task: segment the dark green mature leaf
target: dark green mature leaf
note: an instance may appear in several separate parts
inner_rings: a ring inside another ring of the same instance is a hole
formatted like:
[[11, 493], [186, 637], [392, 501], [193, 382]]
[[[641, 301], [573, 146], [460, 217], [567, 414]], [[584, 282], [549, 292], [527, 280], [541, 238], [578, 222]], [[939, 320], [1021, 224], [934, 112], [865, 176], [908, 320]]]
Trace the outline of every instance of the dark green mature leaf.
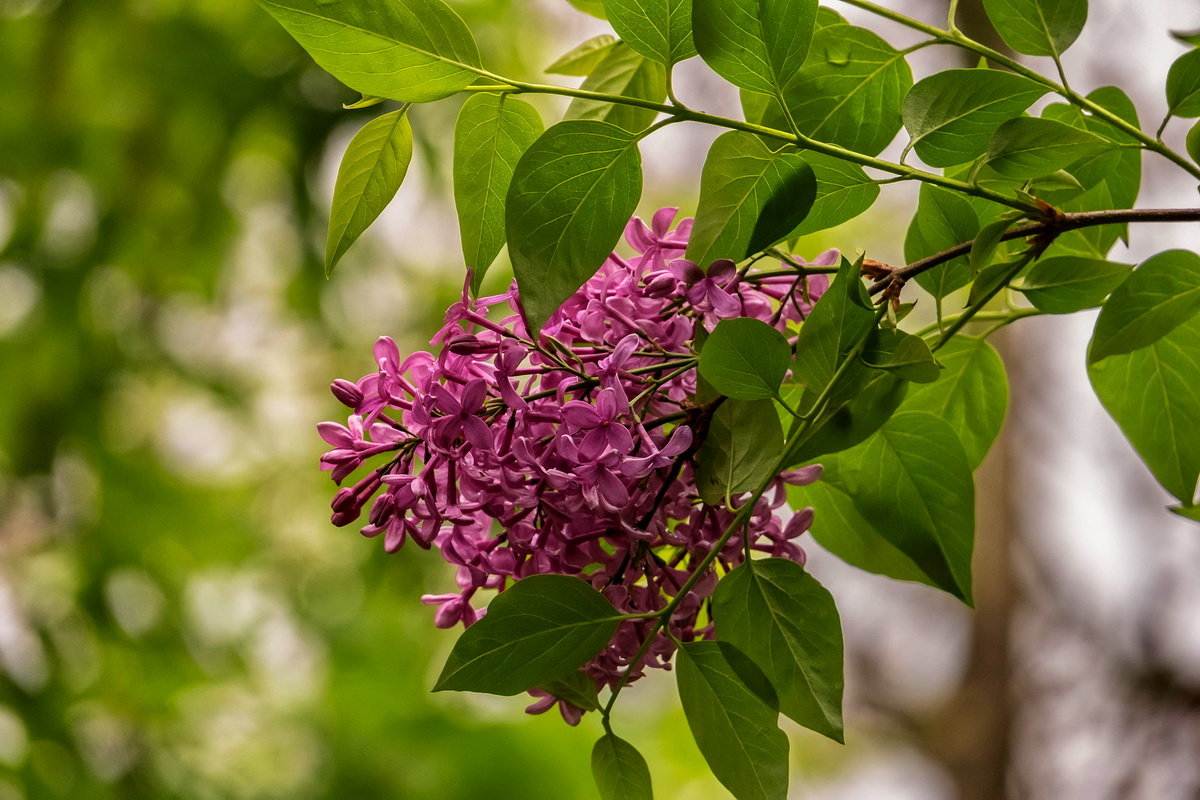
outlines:
[[601, 63], [612, 47], [620, 41], [617, 37], [610, 34], [601, 34], [585, 41], [562, 55], [546, 68], [546, 73], [576, 76], [585, 76], [589, 74]]
[[635, 135], [610, 123], [587, 120], [570, 120], [551, 127], [524, 153], [514, 172], [506, 203], [506, 228], [510, 254], [521, 295], [521, 302], [531, 334], [539, 330], [549, 316], [604, 263], [636, 207], [642, 189], [641, 162]]
[[367, 123], [355, 136], [350, 143], [340, 165], [334, 189], [326, 247], [326, 275], [330, 273], [347, 250], [389, 204], [402, 182], [412, 157], [412, 131], [406, 116], [406, 108], [379, 116]]
[[996, 350], [985, 338], [958, 335], [936, 352], [943, 369], [938, 380], [933, 383], [912, 387], [901, 409], [905, 411], [919, 411], [928, 412], [947, 422], [958, 435], [972, 470], [980, 465], [1002, 427], [1008, 402], [1008, 385], [1003, 362]]
[[1186, 149], [1189, 155], [1195, 163], [1200, 164], [1200, 122], [1197, 122], [1190, 130], [1186, 139]]
[[1194, 505], [1200, 464], [1200, 393], [1197, 389], [1197, 378], [1200, 374], [1200, 314], [1195, 314], [1145, 347], [1109, 356], [1088, 366], [1091, 383], [1102, 403], [1159, 482], [1186, 506]]
[[975, 274], [988, 263], [1001, 245], [1004, 234], [1020, 220], [1023, 216], [1022, 212], [1014, 211], [1003, 215], [981, 227], [973, 240], [968, 257], [968, 263], [973, 274]]
[[556, 697], [579, 708], [586, 710], [597, 710], [599, 706], [598, 691], [594, 680], [581, 670], [576, 670], [559, 679], [545, 683], [540, 688], [552, 694]]
[[779, 557], [745, 563], [720, 580], [713, 596], [713, 612], [718, 639], [731, 643], [754, 661], [766, 674], [778, 696], [780, 711], [800, 724], [842, 742], [843, 641], [836, 604], [829, 592], [797, 563]]
[[1019, 254], [1009, 259], [993, 263], [982, 269], [976, 277], [970, 288], [966, 305], [973, 306], [984, 302], [1012, 283], [1022, 272], [1026, 270], [1031, 260], [1029, 254]]
[[1181, 117], [1200, 117], [1200, 50], [1191, 50], [1180, 57], [1173, 63], [1168, 73], [1166, 87], [1167, 100], [1170, 114]]
[[[808, 401], [814, 401], [831, 382], [842, 358], [873, 327], [874, 319], [867, 293], [860, 276], [860, 266], [843, 258], [840, 268], [829, 289], [822, 295], [801, 327], [795, 351], [797, 355], [793, 370], [796, 382], [806, 384]], [[845, 382], [846, 386], [857, 386], [856, 375], [867, 370], [860, 363], [848, 370]], [[845, 392], [843, 396], [831, 398], [835, 407], [853, 396], [853, 392]]]
[[861, 358], [868, 366], [889, 372], [915, 383], [931, 383], [938, 379], [941, 369], [929, 347], [920, 337], [894, 329], [875, 330]]
[[433, 690], [451, 690], [483, 692], [508, 696], [563, 678], [580, 667], [602, 649], [614, 633], [620, 617], [608, 600], [582, 579], [561, 575], [534, 575], [518, 581], [492, 601], [485, 616], [465, 631], [455, 645]]
[[812, 506], [815, 510], [814, 524], [811, 533], [819, 544], [846, 562], [861, 569], [900, 580], [916, 581], [937, 588], [937, 584], [922, 572], [912, 561], [885, 538], [858, 513], [851, 498], [840, 488], [827, 481], [823, 480], [805, 487], [790, 487], [788, 491], [790, 505], [797, 508]]
[[[784, 100], [800, 132], [817, 140], [834, 143], [858, 152], [875, 155], [883, 150], [901, 128], [901, 103], [912, 85], [912, 75], [903, 55], [873, 32], [856, 26], [837, 24], [816, 30], [809, 57], [804, 67], [784, 86]], [[787, 127], [787, 121], [770, 118], [769, 123], [777, 127]]]
[[739, 261], [785, 238], [799, 225], [811, 207], [817, 191], [816, 177], [805, 158], [793, 149], [771, 150], [758, 136], [732, 130], [717, 138], [711, 146], [702, 172], [700, 196], [695, 226], [687, 248], [687, 257], [701, 267], [721, 258]]
[[806, 235], [836, 226], [855, 218], [870, 208], [879, 196], [880, 188], [859, 166], [845, 160], [808, 150], [801, 155], [812, 169], [816, 179], [816, 196], [806, 217], [788, 238]]
[[505, 239], [505, 199], [517, 163], [524, 152], [543, 132], [542, 121], [536, 110], [524, 101], [506, 94], [478, 93], [469, 98], [463, 106], [456, 123], [453, 170], [455, 203], [459, 221], [461, 242], [466, 266], [473, 270], [472, 290], [478, 292], [485, 273], [503, 246]]
[[774, 96], [805, 62], [816, 21], [818, 0], [693, 0], [692, 21], [695, 47], [705, 62], [723, 78], [742, 88]]
[[984, 7], [989, 18], [1005, 43], [1018, 52], [1029, 55], [1046, 56], [1056, 56], [1064, 52], [1075, 40], [1086, 22], [1088, 9], [1087, 0], [984, 0]]
[[[905, 242], [905, 258], [910, 263], [973, 239], [980, 230], [980, 222], [972, 205], [960, 194], [929, 184], [923, 184], [920, 189], [917, 211], [909, 227]], [[967, 257], [963, 255], [916, 276], [917, 283], [936, 297], [941, 298], [969, 283], [973, 274]]]
[[734, 318], [720, 321], [706, 341], [700, 356], [698, 368], [700, 373], [716, 391], [731, 398], [745, 400], [763, 399], [776, 396], [791, 359], [791, 347], [780, 332], [761, 320], [749, 318]]
[[1200, 47], [1200, 30], [1194, 30], [1190, 31], [1184, 30], [1172, 30], [1171, 35], [1177, 40], [1192, 47]]
[[823, 460], [825, 471], [824, 478], [850, 495], [859, 514], [900, 551], [906, 554], [942, 589], [971, 603], [971, 555], [974, 531], [974, 491], [971, 468], [957, 434], [947, 422], [927, 412], [901, 412], [892, 417], [876, 434], [859, 446]]
[[[898, 376], [879, 371], [869, 375], [846, 402], [828, 413], [814, 425], [813, 433], [802, 442], [792, 457], [793, 463], [797, 464], [812, 460], [827, 453], [836, 453], [857, 445], [879, 429], [901, 404], [908, 390], [909, 382]], [[784, 399], [794, 405], [800, 400], [790, 392]]]
[[1078, 160], [1095, 156], [1112, 148], [1111, 144], [1099, 136], [1050, 119], [1021, 117], [1002, 124], [989, 140], [986, 164], [1001, 174], [1013, 178], [1034, 178], [1044, 176], [1068, 166]]
[[692, 39], [692, 0], [603, 0], [609, 20], [623, 41], [642, 55], [665, 65], [670, 65], [697, 54]]
[[[739, 800], [785, 800], [788, 780], [788, 739], [777, 726], [778, 711], [761, 698], [770, 688], [769, 682], [749, 659], [727, 643], [713, 640], [683, 643], [677, 652], [677, 683], [683, 709], [697, 746], [717, 779]], [[747, 686], [748, 679], [756, 687]]]
[[1068, 255], [1045, 259], [1035, 264], [1017, 289], [1023, 293], [1035, 307], [1044, 312], [1056, 314], [1070, 313], [1101, 305], [1106, 297], [1129, 276], [1131, 265], [1077, 256]]
[[601, 800], [653, 800], [653, 790], [649, 769], [644, 759], [634, 746], [613, 734], [606, 734], [599, 739], [593, 749], [591, 762], [593, 775]]
[[903, 119], [917, 154], [929, 165], [939, 167], [951, 166], [971, 160], [983, 153], [992, 134], [1000, 124], [1017, 116], [1048, 91], [1046, 87], [1020, 75], [988, 69], [960, 69], [942, 71], [924, 79], [912, 87], [903, 101]]
[[[657, 103], [662, 101], [666, 94], [666, 69], [662, 64], [647, 59], [623, 43], [617, 43], [610, 48], [602, 61], [584, 81], [581, 88], [591, 91], [636, 98]], [[574, 98], [565, 113], [565, 119], [585, 119], [609, 122], [632, 132], [642, 131], [658, 116], [655, 110], [580, 98]]]
[[1172, 506], [1167, 509], [1178, 516], [1200, 523], [1200, 506], [1192, 506], [1188, 507], [1180, 506]]
[[708, 432], [696, 456], [696, 481], [699, 494], [704, 501], [714, 505], [723, 503], [726, 497], [733, 497], [754, 490], [773, 474], [781, 456], [784, 441], [782, 428], [772, 401], [763, 399], [749, 401], [727, 400], [718, 407], [710, 422]]
[[1113, 291], [1098, 317], [1088, 353], [1088, 363], [1094, 363], [1113, 355], [1129, 352], [1149, 345], [1200, 313], [1200, 255], [1186, 250], [1169, 250], [1147, 259]]
[[442, 0], [393, 0], [387, 3], [367, 3], [354, 0], [258, 0], [309, 53], [316, 63], [343, 83], [361, 93], [408, 102], [427, 102], [454, 94], [473, 82], [479, 75], [479, 55], [474, 39], [462, 19]]

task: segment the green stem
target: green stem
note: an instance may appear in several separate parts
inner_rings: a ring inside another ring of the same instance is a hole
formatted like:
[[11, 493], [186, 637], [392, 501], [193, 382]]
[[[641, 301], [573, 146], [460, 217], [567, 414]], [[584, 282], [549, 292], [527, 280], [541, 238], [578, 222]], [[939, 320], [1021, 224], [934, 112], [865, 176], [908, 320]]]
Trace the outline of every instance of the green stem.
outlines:
[[1196, 178], [1200, 180], [1200, 166], [1192, 163], [1157, 139], [1108, 109], [1027, 67], [1018, 61], [974, 40], [957, 30], [942, 30], [867, 0], [842, 0], [849, 4], [914, 30], [920, 31], [938, 39], [943, 43], [970, 51], [1044, 86], [1058, 94], [1072, 104], [1087, 111], [1138, 140], [1143, 147], [1168, 159]]

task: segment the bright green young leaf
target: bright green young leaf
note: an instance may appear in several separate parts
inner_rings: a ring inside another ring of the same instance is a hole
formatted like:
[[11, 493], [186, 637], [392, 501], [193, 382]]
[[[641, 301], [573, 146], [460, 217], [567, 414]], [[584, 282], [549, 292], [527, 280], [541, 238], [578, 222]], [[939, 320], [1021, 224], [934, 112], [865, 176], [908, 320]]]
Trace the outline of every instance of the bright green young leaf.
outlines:
[[1067, 255], [1042, 260], [1035, 264], [1018, 288], [1035, 307], [1046, 313], [1059, 314], [1070, 313], [1099, 306], [1110, 293], [1129, 276], [1132, 266], [1103, 260]]
[[818, 0], [693, 0], [692, 20], [695, 48], [706, 63], [719, 75], [739, 87], [773, 96], [799, 71], [807, 56], [816, 20]]
[[367, 123], [353, 138], [340, 164], [333, 195], [326, 248], [326, 275], [330, 273], [347, 250], [389, 204], [402, 182], [412, 157], [412, 134], [405, 108], [379, 116]]
[[1049, 119], [1028, 117], [1021, 117], [1004, 123], [998, 128], [989, 141], [986, 164], [1004, 176], [1023, 179], [1041, 177], [1066, 167], [1076, 161], [1094, 156], [1112, 148], [1111, 144], [1099, 136]]
[[937, 358], [944, 368], [939, 379], [933, 383], [911, 387], [901, 411], [927, 411], [945, 421], [957, 433], [972, 470], [980, 465], [1002, 427], [1008, 402], [1008, 385], [1003, 362], [995, 349], [985, 338], [958, 335], [937, 351]]
[[619, 622], [619, 614], [605, 597], [580, 578], [561, 575], [534, 575], [518, 581], [492, 601], [485, 616], [465, 631], [455, 645], [433, 690], [452, 690], [481, 692], [509, 696], [564, 678], [598, 653], [610, 639]]
[[692, 39], [692, 0], [603, 0], [610, 23], [623, 41], [643, 56], [668, 66], [697, 54]]
[[[833, 409], [816, 422], [812, 433], [806, 437], [792, 456], [794, 464], [810, 461], [826, 454], [839, 452], [857, 445], [879, 429], [900, 405], [908, 391], [909, 382], [898, 376], [886, 372], [870, 372], [845, 403]], [[800, 398], [789, 392], [784, 399], [795, 407], [799, 402]]]
[[606, 12], [602, 0], [566, 0], [569, 4], [578, 10], [600, 19], [606, 19]]
[[610, 34], [601, 34], [587, 40], [565, 53], [545, 69], [546, 73], [576, 76], [585, 76], [591, 73], [603, 60], [613, 46], [621, 40]]
[[1094, 363], [1113, 355], [1129, 352], [1147, 346], [1197, 315], [1200, 310], [1200, 255], [1186, 250], [1173, 250], [1160, 253], [1146, 260], [1113, 291], [1098, 317], [1088, 353], [1088, 363]]
[[1172, 506], [1167, 509], [1177, 515], [1195, 522], [1200, 522], [1200, 506], [1192, 506], [1188, 507], [1180, 506]]
[[1145, 347], [1105, 357], [1088, 365], [1091, 383], [1102, 403], [1159, 482], [1187, 507], [1194, 503], [1200, 466], [1200, 394], [1197, 390], [1197, 378], [1200, 374], [1200, 313], [1194, 315]]
[[[806, 385], [808, 402], [814, 401], [830, 383], [843, 356], [872, 328], [874, 321], [866, 290], [860, 276], [860, 266], [844, 259], [830, 287], [816, 303], [800, 330], [794, 367], [795, 380]], [[859, 364], [848, 371], [847, 378], [854, 378], [850, 373], [865, 372], [866, 368]], [[836, 406], [853, 396], [853, 391], [844, 396], [832, 398]], [[846, 380], [847, 385], [854, 385], [854, 380]]]
[[643, 757], [632, 744], [612, 734], [605, 734], [597, 742], [593, 749], [591, 761], [593, 775], [601, 800], [654, 800], [650, 771]]
[[981, 270], [971, 285], [966, 306], [973, 306], [983, 302], [1013, 282], [1029, 266], [1030, 258], [1022, 253], [1009, 259], [990, 264]]
[[749, 318], [735, 318], [720, 321], [706, 341], [700, 356], [698, 368], [700, 373], [716, 391], [730, 398], [745, 400], [763, 399], [776, 396], [791, 359], [791, 349], [785, 337], [777, 330], [761, 320]]
[[1200, 117], [1200, 50], [1191, 50], [1180, 57], [1173, 63], [1168, 73], [1166, 85], [1167, 100], [1170, 114], [1186, 118]]
[[699, 494], [704, 501], [714, 505], [722, 504], [725, 500], [754, 490], [773, 474], [781, 456], [784, 441], [782, 428], [772, 401], [763, 399], [750, 401], [726, 400], [717, 409], [710, 421], [708, 433], [696, 455], [696, 481]]
[[1086, 22], [1088, 10], [1087, 0], [984, 0], [984, 7], [988, 17], [1005, 43], [1018, 52], [1038, 56], [1057, 56], [1064, 52], [1075, 40]]
[[971, 603], [971, 556], [974, 533], [974, 491], [971, 468], [957, 434], [947, 422], [927, 412], [902, 412], [892, 417], [876, 434], [857, 447], [823, 460], [826, 479], [851, 497], [859, 514], [944, 590]]
[[407, 102], [424, 102], [444, 98], [461, 90], [478, 78], [479, 56], [475, 41], [462, 19], [442, 0], [392, 0], [386, 3], [369, 3], [358, 0], [258, 0], [305, 49], [317, 64], [343, 83], [361, 93]]
[[968, 257], [968, 261], [972, 274], [976, 274], [990, 261], [1000, 245], [1004, 235], [1022, 216], [1021, 212], [1015, 211], [1009, 214], [1005, 214], [981, 228], [972, 241], [972, 245]]
[[597, 688], [594, 680], [581, 670], [576, 670], [562, 678], [543, 684], [540, 688], [569, 703], [579, 708], [590, 711], [599, 709], [599, 701]]
[[[923, 184], [920, 189], [917, 210], [910, 224], [905, 241], [905, 258], [910, 263], [975, 238], [980, 229], [979, 219], [972, 205], [960, 194], [929, 184]], [[971, 280], [972, 272], [967, 256], [960, 256], [916, 276], [917, 283], [936, 297], [941, 298], [965, 285]]]
[[1200, 29], [1196, 30], [1172, 30], [1171, 35], [1180, 42], [1190, 46], [1200, 48]]
[[717, 779], [739, 800], [786, 800], [788, 780], [788, 740], [777, 724], [778, 711], [761, 698], [770, 688], [770, 684], [753, 662], [726, 642], [698, 641], [681, 644], [676, 657], [677, 684], [682, 706], [690, 729], [700, 751]]
[[738, 262], [787, 237], [801, 222], [812, 206], [817, 190], [815, 174], [803, 155], [793, 150], [772, 151], [758, 136], [732, 130], [717, 138], [711, 146], [702, 172], [700, 196], [695, 226], [687, 248], [687, 258], [703, 267], [722, 257]]
[[767, 676], [778, 695], [780, 711], [798, 723], [842, 742], [843, 643], [839, 617], [832, 595], [797, 563], [779, 557], [744, 563], [719, 582], [713, 596], [713, 611], [718, 640], [729, 642], [751, 658]]
[[918, 82], [908, 93], [903, 102], [903, 119], [917, 153], [929, 166], [944, 167], [970, 161], [983, 153], [992, 134], [1000, 124], [1016, 117], [1047, 92], [1047, 88], [1027, 78], [1011, 73], [987, 69], [956, 69], [939, 72]]
[[859, 166], [845, 160], [808, 150], [801, 155], [812, 169], [816, 180], [816, 196], [806, 217], [788, 238], [801, 236], [828, 229], [853, 219], [868, 210], [879, 196], [880, 188]]
[[466, 266], [473, 270], [472, 289], [477, 293], [484, 275], [505, 242], [504, 202], [517, 163], [524, 152], [543, 132], [542, 122], [536, 110], [526, 102], [506, 94], [479, 93], [470, 97], [462, 107], [455, 129], [453, 178], [455, 201], [459, 221], [461, 242]]
[[[816, 139], [870, 155], [877, 155], [889, 144], [901, 127], [901, 109], [904, 97], [913, 85], [911, 71], [902, 54], [869, 29], [839, 24], [818, 29], [814, 36], [809, 58], [802, 69], [784, 86], [784, 97], [791, 115], [801, 133]], [[787, 128], [788, 122], [771, 116], [768, 121], [772, 126]]]
[[506, 203], [506, 229], [510, 254], [530, 332], [539, 331], [546, 319], [604, 263], [635, 209], [642, 190], [641, 161], [635, 136], [611, 123], [573, 119], [550, 127], [523, 155], [514, 172]]
[[[623, 43], [619, 42], [611, 47], [601, 62], [582, 84], [581, 88], [602, 93], [632, 97], [658, 103], [666, 96], [666, 69], [662, 64], [647, 59]], [[658, 116], [656, 110], [580, 98], [574, 98], [565, 113], [565, 119], [585, 119], [609, 122], [632, 132], [641, 132]]]
[[872, 368], [887, 371], [915, 383], [931, 383], [938, 380], [941, 369], [929, 347], [920, 337], [894, 329], [886, 330], [875, 330], [862, 356], [862, 361]]
[[808, 486], [788, 488], [789, 502], [795, 508], [813, 507], [815, 511], [814, 524], [811, 533], [819, 544], [847, 563], [864, 570], [896, 579], [919, 582], [937, 588], [937, 584], [922, 572], [912, 561], [885, 538], [858, 513], [851, 498], [840, 488], [825, 479]]

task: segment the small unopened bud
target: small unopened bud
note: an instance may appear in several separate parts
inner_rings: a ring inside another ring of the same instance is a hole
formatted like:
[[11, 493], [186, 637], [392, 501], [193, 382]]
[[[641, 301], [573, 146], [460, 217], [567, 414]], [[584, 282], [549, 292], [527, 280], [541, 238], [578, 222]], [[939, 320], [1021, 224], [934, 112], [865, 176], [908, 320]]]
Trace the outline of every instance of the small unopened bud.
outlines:
[[363, 400], [363, 392], [353, 383], [344, 379], [337, 379], [331, 385], [331, 392], [339, 402], [353, 409], [359, 408]]
[[342, 488], [337, 491], [331, 503], [331, 508], [336, 512], [344, 512], [357, 507], [359, 504], [354, 490], [350, 488]]
[[483, 352], [494, 352], [496, 346], [481, 341], [475, 336], [469, 334], [456, 337], [447, 343], [446, 348], [451, 352], [457, 355], [464, 355], [468, 356], [477, 354]]
[[345, 511], [336, 511], [331, 516], [331, 520], [332, 524], [338, 527], [344, 527], [354, 522], [359, 517], [361, 509], [357, 506]]
[[664, 270], [660, 270], [646, 275], [645, 292], [648, 296], [658, 298], [665, 297], [676, 291], [678, 280], [674, 274]]

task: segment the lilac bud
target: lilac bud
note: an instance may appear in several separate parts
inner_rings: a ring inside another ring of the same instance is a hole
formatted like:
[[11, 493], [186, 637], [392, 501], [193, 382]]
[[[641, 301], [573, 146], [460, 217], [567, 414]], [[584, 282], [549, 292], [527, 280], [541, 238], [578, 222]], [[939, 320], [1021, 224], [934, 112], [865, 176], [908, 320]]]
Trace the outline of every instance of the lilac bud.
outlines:
[[344, 379], [337, 379], [331, 385], [331, 391], [337, 400], [348, 407], [355, 409], [361, 405], [364, 398], [363, 393], [356, 384]]
[[661, 270], [647, 274], [645, 282], [645, 292], [647, 296], [655, 298], [662, 298], [674, 293], [677, 289], [678, 281], [675, 275], [665, 270]]

